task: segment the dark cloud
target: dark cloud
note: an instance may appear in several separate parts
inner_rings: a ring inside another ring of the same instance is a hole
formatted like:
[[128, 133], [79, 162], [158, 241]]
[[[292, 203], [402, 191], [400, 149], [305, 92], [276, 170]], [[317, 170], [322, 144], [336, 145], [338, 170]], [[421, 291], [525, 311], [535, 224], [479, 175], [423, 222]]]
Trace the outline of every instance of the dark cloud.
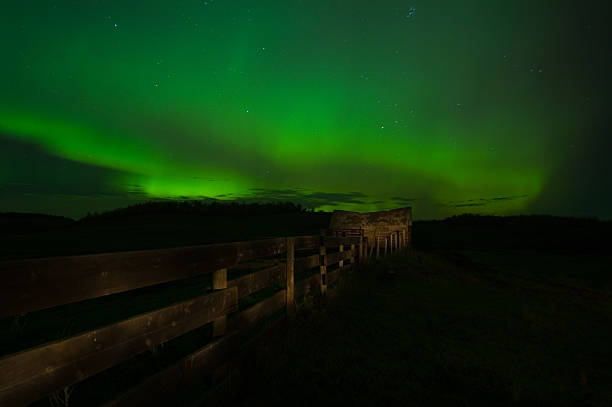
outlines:
[[507, 196], [488, 198], [482, 198], [470, 199], [463, 201], [459, 201], [457, 202], [453, 201], [449, 202], [449, 205], [456, 208], [467, 207], [480, 207], [489, 205], [494, 204], [501, 201], [509, 201], [528, 198], [528, 195], [520, 195], [516, 196]]
[[457, 204], [453, 206], [457, 208], [462, 207], [470, 207], [485, 206], [489, 203], [488, 202], [486, 203], [475, 203]]
[[252, 188], [253, 196], [249, 197], [241, 198], [241, 200], [250, 200], [291, 201], [298, 203], [305, 207], [314, 208], [322, 206], [336, 206], [344, 204], [365, 204], [368, 197], [365, 193], [358, 192], [338, 193], [328, 192], [312, 191], [300, 188], [290, 189], [278, 189]]
[[[82, 163], [62, 158], [48, 153], [33, 144], [0, 135], [0, 174], [4, 177], [0, 179], [0, 196], [31, 194], [43, 194], [79, 196], [126, 196], [125, 191], [110, 185], [109, 180], [118, 178], [125, 173], [104, 167]], [[137, 190], [140, 186], [128, 184], [128, 188]]]
[[415, 198], [410, 198], [395, 196], [396, 197], [391, 197], [390, 200], [398, 202], [403, 202], [408, 203], [413, 202], [418, 200]]
[[517, 196], [513, 196], [499, 197], [491, 198], [490, 201], [506, 201], [519, 199], [526, 198], [529, 196], [527, 195], [521, 195]]

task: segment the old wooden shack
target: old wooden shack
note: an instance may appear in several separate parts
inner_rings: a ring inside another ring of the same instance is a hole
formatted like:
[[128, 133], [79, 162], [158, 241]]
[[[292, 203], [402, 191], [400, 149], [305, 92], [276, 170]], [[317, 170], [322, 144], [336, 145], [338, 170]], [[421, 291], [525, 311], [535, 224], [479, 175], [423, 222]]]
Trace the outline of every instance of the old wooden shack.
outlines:
[[340, 210], [335, 210], [332, 215], [330, 226], [330, 230], [357, 229], [362, 229], [364, 236], [368, 238], [369, 245], [373, 245], [379, 239], [394, 233], [398, 234], [401, 241], [401, 246], [410, 248], [411, 242], [412, 210], [410, 206], [391, 210], [363, 213]]

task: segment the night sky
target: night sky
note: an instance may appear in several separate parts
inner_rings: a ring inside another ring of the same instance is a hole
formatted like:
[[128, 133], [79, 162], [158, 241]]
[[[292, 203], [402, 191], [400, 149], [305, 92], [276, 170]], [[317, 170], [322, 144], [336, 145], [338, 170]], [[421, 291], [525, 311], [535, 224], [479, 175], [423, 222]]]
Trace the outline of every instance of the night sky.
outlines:
[[4, 3], [0, 17], [0, 211], [42, 212], [76, 217], [149, 199], [199, 199], [290, 200], [321, 209], [374, 210], [413, 205], [416, 218], [436, 218], [465, 212], [495, 214], [537, 213], [612, 218], [612, 176], [609, 78], [612, 66], [610, 15], [603, 1], [556, 1], [220, 1], [26, 1]]

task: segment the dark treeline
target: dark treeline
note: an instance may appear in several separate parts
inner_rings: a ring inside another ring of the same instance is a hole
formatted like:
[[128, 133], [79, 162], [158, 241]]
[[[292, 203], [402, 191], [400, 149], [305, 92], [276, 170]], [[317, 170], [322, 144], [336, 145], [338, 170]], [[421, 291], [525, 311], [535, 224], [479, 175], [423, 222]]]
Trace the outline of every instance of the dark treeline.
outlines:
[[519, 249], [577, 251], [606, 251], [612, 239], [612, 222], [589, 218], [560, 217], [544, 215], [497, 216], [473, 215], [469, 214], [450, 217], [444, 220], [418, 221], [414, 223], [413, 230], [414, 242], [417, 247], [428, 249]]
[[247, 203], [235, 201], [210, 201], [154, 201], [113, 210], [98, 214], [91, 214], [77, 221], [68, 218], [31, 214], [5, 214], [0, 216], [0, 260], [85, 254], [134, 250], [143, 250], [252, 240], [283, 236], [314, 234], [329, 224], [329, 213], [311, 211], [291, 202], [267, 203]]
[[596, 218], [563, 217], [550, 215], [526, 215], [504, 216], [485, 215], [475, 214], [463, 214], [450, 217], [443, 220], [452, 224], [479, 225], [487, 225], [491, 226], [498, 225], [528, 225], [532, 226], [536, 225], [545, 226], [553, 225], [574, 226], [589, 226], [611, 224], [610, 222], [600, 220]]
[[[156, 201], [139, 204], [98, 214], [91, 214], [78, 221], [59, 216], [19, 213], [0, 213], [0, 259], [24, 258], [148, 249], [249, 240], [292, 235], [315, 234], [329, 225], [331, 213], [315, 211], [290, 202], [248, 203], [237, 201]], [[607, 252], [612, 241], [612, 222], [593, 219], [546, 216], [497, 216], [459, 215], [444, 220], [418, 221], [413, 222], [413, 243], [416, 248], [452, 250], [470, 249], [487, 250], [525, 249], [576, 252], [592, 251]]]
[[192, 214], [218, 216], [252, 216], [271, 215], [291, 213], [311, 212], [312, 210], [304, 208], [299, 204], [288, 202], [250, 203], [245, 203], [237, 201], [211, 201], [190, 200], [186, 201], [154, 201], [141, 203], [101, 213], [91, 213], [84, 217], [81, 221], [86, 222], [93, 220], [156, 214], [176, 214], [187, 215]]
[[0, 234], [30, 233], [39, 232], [61, 228], [72, 225], [76, 222], [73, 219], [61, 216], [48, 215], [44, 214], [7, 212], [0, 213]]

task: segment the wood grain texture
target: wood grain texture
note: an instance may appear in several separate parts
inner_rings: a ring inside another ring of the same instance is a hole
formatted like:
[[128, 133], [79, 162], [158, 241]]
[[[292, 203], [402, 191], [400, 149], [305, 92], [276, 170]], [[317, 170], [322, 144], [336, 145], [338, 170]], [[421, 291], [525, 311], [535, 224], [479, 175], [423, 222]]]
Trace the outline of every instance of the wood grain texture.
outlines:
[[22, 314], [36, 310], [98, 297], [212, 272], [219, 269], [231, 267], [249, 259], [279, 254], [285, 251], [285, 238], [264, 240], [158, 250], [151, 250], [29, 260], [0, 262], [0, 277], [3, 282], [0, 286], [0, 317]]
[[326, 266], [333, 265], [347, 259], [349, 259], [353, 256], [353, 252], [354, 251], [350, 250], [349, 251], [337, 252], [331, 253], [326, 255]]
[[325, 294], [327, 289], [327, 281], [326, 277], [327, 269], [327, 263], [326, 246], [321, 244], [320, 249], [320, 262], [319, 260], [320, 268], [320, 278], [321, 286], [320, 284], [322, 294]]
[[319, 246], [320, 242], [320, 237], [317, 235], [310, 235], [308, 236], [298, 236], [294, 237], [295, 246], [295, 250], [310, 249], [315, 249]]
[[340, 244], [346, 245], [355, 244], [359, 244], [360, 237], [354, 236], [356, 237], [344, 237], [328, 236], [324, 236], [323, 241], [324, 245], [328, 247], [339, 247]]
[[229, 331], [242, 331], [250, 329], [263, 319], [282, 308], [286, 305], [286, 290], [282, 290], [245, 310], [228, 320], [228, 327]]
[[220, 269], [213, 272], [212, 281], [212, 289], [214, 290], [218, 290], [227, 288], [227, 268], [222, 268], [224, 269]]
[[318, 254], [309, 256], [295, 259], [295, 272], [297, 273], [305, 271], [319, 266], [320, 260], [320, 255]]
[[[212, 290], [222, 290], [227, 288], [227, 270], [228, 269], [224, 268], [219, 270], [214, 271], [212, 277]], [[226, 327], [227, 315], [222, 315], [213, 320], [213, 329], [212, 333], [213, 337], [223, 336], [226, 332]]]
[[[0, 286], [0, 317], [22, 314], [36, 310], [126, 291], [212, 272], [213, 293], [144, 314], [63, 340], [43, 345], [0, 359], [0, 406], [24, 405], [42, 398], [54, 391], [84, 379], [208, 323], [213, 322], [215, 334], [224, 336], [183, 359], [173, 366], [153, 376], [107, 406], [155, 404], [162, 400], [172, 401], [167, 394], [190, 380], [196, 385], [202, 374], [208, 374], [213, 367], [229, 359], [240, 344], [241, 334], [257, 325], [266, 318], [285, 307], [288, 315], [295, 313], [295, 299], [319, 291], [325, 294], [328, 284], [335, 282], [344, 271], [355, 266], [356, 245], [359, 245], [359, 261], [368, 259], [368, 248], [379, 256], [384, 238], [384, 253], [392, 253], [409, 244], [410, 232], [409, 227], [404, 231], [377, 236], [375, 244], [362, 235], [352, 237], [348, 231], [332, 236], [303, 236], [180, 248], [4, 262], [0, 262], [0, 275], [5, 283]], [[284, 283], [284, 289], [228, 319], [227, 314], [237, 310], [239, 299], [276, 283]], [[227, 268], [248, 270], [256, 266], [267, 268], [227, 281]], [[319, 266], [319, 273], [295, 283], [294, 274]], [[319, 254], [295, 258], [296, 250], [317, 249]], [[327, 266], [339, 263], [338, 271], [327, 272]], [[340, 247], [338, 252], [328, 253], [329, 248]], [[284, 252], [285, 259], [274, 257]]]
[[286, 311], [288, 316], [295, 316], [295, 307], [294, 284], [294, 238], [287, 238], [286, 247]]
[[237, 287], [238, 291], [238, 298], [242, 298], [273, 284], [282, 282], [285, 278], [285, 264], [280, 263], [266, 269], [245, 275], [235, 279], [228, 281], [228, 287]]
[[148, 350], [154, 350], [156, 346], [206, 324], [221, 316], [237, 309], [237, 291], [235, 287], [172, 305], [159, 310], [139, 315], [114, 324], [63, 340], [44, 345], [0, 359], [0, 406], [21, 406], [37, 400], [57, 390], [91, 376], [112, 366]]
[[235, 332], [206, 345], [197, 351], [189, 355], [170, 367], [150, 377], [139, 385], [129, 390], [114, 400], [104, 405], [104, 407], [172, 405], [176, 402], [176, 393], [182, 391], [191, 386], [199, 386], [203, 379], [211, 375], [214, 368], [230, 358], [239, 344], [239, 333]]

